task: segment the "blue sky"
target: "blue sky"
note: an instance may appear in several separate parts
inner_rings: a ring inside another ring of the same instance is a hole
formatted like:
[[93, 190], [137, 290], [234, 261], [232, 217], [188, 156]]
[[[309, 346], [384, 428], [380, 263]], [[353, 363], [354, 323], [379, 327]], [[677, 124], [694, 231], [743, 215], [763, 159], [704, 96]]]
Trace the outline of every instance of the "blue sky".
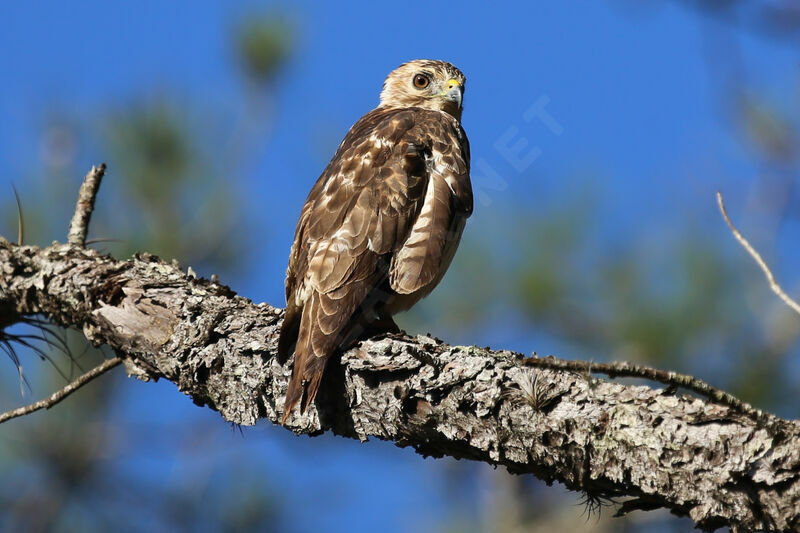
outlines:
[[[275, 94], [276, 114], [264, 146], [231, 183], [243, 193], [242, 214], [264, 238], [241, 277], [224, 281], [252, 300], [283, 305], [283, 275], [294, 226], [302, 201], [349, 126], [376, 104], [382, 80], [396, 65], [413, 58], [441, 58], [455, 63], [468, 77], [463, 121], [472, 145], [474, 186], [484, 194], [467, 229], [512, 224], [503, 206], [513, 205], [539, 212], [553, 191], [586, 186], [588, 174], [605, 200], [603, 218], [595, 221], [608, 244], [657, 231], [659, 238], [678, 238], [669, 230], [692, 218], [710, 240], [731, 239], [716, 213], [713, 192], [722, 188], [733, 212], [741, 209], [763, 167], [732, 126], [722, 102], [724, 68], [713, 69], [714, 51], [732, 32], [725, 24], [699, 15], [678, 2], [658, 1], [645, 6], [617, 0], [590, 2], [508, 2], [486, 7], [484, 2], [332, 3], [298, 2], [282, 7], [296, 32], [296, 48]], [[92, 113], [161, 92], [235, 117], [241, 92], [229, 39], [231, 27], [245, 12], [276, 7], [253, 2], [143, 2], [12, 2], [0, 7], [0, 165], [0, 190], [12, 179], [25, 194], [24, 178], [39, 161], [42, 128], [50, 109], [61, 108], [91, 125]], [[197, 409], [169, 383], [143, 384], [124, 381], [120, 411], [131, 420], [131, 438], [142, 445], [115, 458], [122, 469], [149, 465], [137, 475], [153, 476], [165, 469], [178, 477], [198, 471], [194, 463], [175, 464], [174, 449], [148, 448], [147, 432], [166, 431], [175, 420], [193, 420], [209, 436], [201, 452], [223, 465], [227, 454], [248, 454], [291, 501], [316, 490], [322, 513], [301, 519], [299, 530], [310, 530], [334, 517], [376, 526], [388, 517], [392, 530], [430, 529], [445, 517], [444, 482], [437, 474], [445, 465], [384, 444], [365, 445], [333, 438], [296, 438], [282, 430], [261, 425], [238, 438], [213, 412]], [[798, 62], [793, 48], [738, 30], [734, 36], [751, 85], [777, 104], [797, 112]], [[532, 351], [530, 334], [502, 328], [456, 339]], [[797, 265], [788, 235], [799, 232], [796, 222], [778, 234], [777, 272], [791, 281]], [[515, 168], [497, 145], [521, 141], [541, 153], [523, 172]], [[544, 98], [559, 135], [540, 120], [525, 120], [525, 111]], [[81, 147], [78, 165], [82, 169], [107, 158], [95, 146]], [[104, 187], [115, 187], [112, 160]], [[489, 166], [501, 178], [497, 182], [480, 170]], [[303, 463], [310, 461], [325, 468], [310, 470]], [[418, 509], [412, 516], [397, 509]]]

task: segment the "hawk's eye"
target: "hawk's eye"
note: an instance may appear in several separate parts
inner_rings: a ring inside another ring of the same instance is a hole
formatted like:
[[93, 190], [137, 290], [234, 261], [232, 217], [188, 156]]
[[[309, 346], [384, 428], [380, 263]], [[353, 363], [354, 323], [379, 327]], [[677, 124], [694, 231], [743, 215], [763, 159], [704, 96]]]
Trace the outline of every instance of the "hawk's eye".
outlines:
[[416, 74], [413, 79], [413, 83], [416, 88], [420, 89], [424, 89], [429, 85], [430, 81], [428, 77], [422, 74]]

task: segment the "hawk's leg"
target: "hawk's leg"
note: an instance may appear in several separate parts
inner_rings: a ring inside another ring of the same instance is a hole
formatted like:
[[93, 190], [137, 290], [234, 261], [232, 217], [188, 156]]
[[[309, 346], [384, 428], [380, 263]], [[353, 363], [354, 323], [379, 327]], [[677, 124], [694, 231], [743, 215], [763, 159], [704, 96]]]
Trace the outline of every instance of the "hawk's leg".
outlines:
[[383, 303], [379, 303], [370, 313], [363, 313], [357, 317], [356, 326], [357, 333], [356, 338], [360, 340], [400, 333], [402, 331], [393, 319], [391, 314], [387, 312]]
[[374, 337], [400, 333], [402, 331], [390, 315], [373, 321], [366, 325], [363, 335], [361, 337], [365, 339]]

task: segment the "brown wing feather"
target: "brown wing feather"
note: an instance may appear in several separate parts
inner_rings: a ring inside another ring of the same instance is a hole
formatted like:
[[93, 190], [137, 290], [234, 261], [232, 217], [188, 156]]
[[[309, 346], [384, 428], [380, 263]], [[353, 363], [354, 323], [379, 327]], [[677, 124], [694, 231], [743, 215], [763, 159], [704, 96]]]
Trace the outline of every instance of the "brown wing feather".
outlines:
[[[354, 315], [370, 316], [392, 296], [385, 281], [389, 276], [389, 263], [398, 274], [408, 267], [414, 280], [398, 286], [408, 287], [433, 277], [445, 254], [448, 222], [456, 212], [463, 214], [463, 209], [454, 208], [451, 196], [455, 190], [444, 177], [432, 180], [431, 171], [441, 171], [442, 165], [430, 162], [451, 153], [437, 149], [431, 135], [461, 130], [456, 120], [440, 113], [416, 109], [378, 109], [366, 115], [353, 126], [306, 200], [298, 225], [287, 271], [287, 310], [279, 342], [279, 355], [295, 344], [295, 360], [284, 407], [283, 424], [299, 402], [303, 411], [314, 400], [327, 360], [342, 342], [353, 335]], [[426, 200], [432, 193], [434, 201], [424, 221], [420, 222]], [[422, 246], [425, 234], [437, 241]], [[456, 176], [468, 179], [467, 169]], [[392, 260], [392, 255], [402, 254], [401, 260]], [[464, 157], [461, 153], [459, 161], [463, 165]], [[468, 200], [471, 210], [471, 190]]]

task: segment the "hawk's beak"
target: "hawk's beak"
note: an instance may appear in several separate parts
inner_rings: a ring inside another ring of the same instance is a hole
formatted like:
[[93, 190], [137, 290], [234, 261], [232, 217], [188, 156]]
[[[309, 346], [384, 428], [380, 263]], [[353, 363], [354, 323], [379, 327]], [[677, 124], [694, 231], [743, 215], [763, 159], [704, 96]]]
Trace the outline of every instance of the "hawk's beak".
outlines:
[[460, 81], [456, 79], [450, 79], [447, 83], [445, 89], [441, 95], [447, 100], [455, 103], [459, 109], [461, 108], [463, 95], [463, 87]]

